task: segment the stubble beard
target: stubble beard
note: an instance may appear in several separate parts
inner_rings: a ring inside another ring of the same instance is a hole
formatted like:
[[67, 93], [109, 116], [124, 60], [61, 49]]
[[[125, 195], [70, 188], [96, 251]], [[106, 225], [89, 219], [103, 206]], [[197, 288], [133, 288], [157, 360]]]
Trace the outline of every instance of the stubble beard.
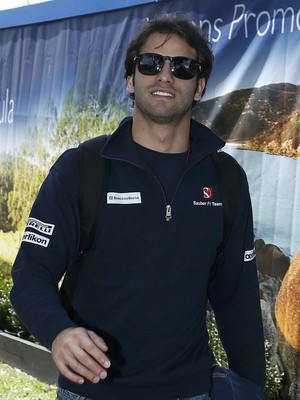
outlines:
[[186, 100], [181, 105], [175, 104], [173, 108], [170, 105], [164, 104], [164, 100], [158, 101], [156, 105], [151, 104], [144, 100], [143, 96], [140, 96], [136, 93], [134, 106], [141, 115], [150, 122], [155, 123], [161, 125], [176, 125], [188, 114], [190, 117], [192, 108], [192, 102]]

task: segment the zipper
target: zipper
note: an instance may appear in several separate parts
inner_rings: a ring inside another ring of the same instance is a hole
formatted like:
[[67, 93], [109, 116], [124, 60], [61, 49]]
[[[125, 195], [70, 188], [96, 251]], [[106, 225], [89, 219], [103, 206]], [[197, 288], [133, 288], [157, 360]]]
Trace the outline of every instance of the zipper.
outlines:
[[169, 206], [167, 203], [166, 208], [166, 213], [165, 218], [168, 223], [172, 218], [172, 211], [170, 203]]
[[166, 207], [165, 212], [165, 218], [166, 222], [170, 222], [172, 218], [172, 204], [180, 182], [181, 182], [181, 178], [180, 180], [176, 187], [174, 194], [171, 200], [170, 204], [168, 204], [167, 198], [163, 187], [156, 175], [155, 175], [149, 170], [143, 167], [140, 167], [143, 169], [151, 175], [157, 182], [162, 192]]
[[166, 204], [166, 212], [165, 216], [166, 222], [170, 222], [172, 218], [172, 205], [175, 197], [177, 193], [179, 187], [183, 179], [187, 172], [187, 169], [183, 174], [179, 180], [177, 184], [172, 198], [170, 204], [167, 203], [167, 199], [164, 191], [163, 188], [158, 179], [154, 176], [158, 181], [163, 192]]
[[157, 177], [152, 172], [152, 171], [146, 168], [145, 167], [130, 161], [122, 159], [116, 158], [108, 158], [111, 160], [121, 161], [126, 162], [135, 166], [145, 171], [151, 175], [157, 182], [161, 189], [165, 202], [166, 206], [165, 217], [166, 222], [170, 222], [173, 216], [172, 215], [172, 204], [179, 187], [181, 183], [183, 178], [187, 172], [187, 171], [184, 172], [179, 181], [177, 185], [170, 203], [169, 205], [168, 203], [165, 192], [161, 183]]

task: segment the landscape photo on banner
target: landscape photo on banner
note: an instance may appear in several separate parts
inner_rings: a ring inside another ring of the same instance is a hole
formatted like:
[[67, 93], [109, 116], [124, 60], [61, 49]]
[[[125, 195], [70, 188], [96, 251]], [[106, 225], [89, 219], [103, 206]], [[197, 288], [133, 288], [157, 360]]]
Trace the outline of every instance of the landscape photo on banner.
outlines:
[[[124, 76], [124, 59], [127, 46], [143, 22], [157, 13], [183, 12], [194, 20], [208, 35], [215, 57], [214, 68], [204, 97], [193, 111], [193, 118], [208, 126], [227, 142], [225, 149], [239, 161], [247, 173], [253, 206], [256, 250], [261, 290], [261, 299], [266, 337], [271, 349], [272, 360], [284, 374], [280, 396], [281, 400], [300, 399], [300, 307], [300, 235], [300, 73], [300, 9], [298, 1], [270, 0], [263, 2], [256, 0], [242, 2], [215, 0], [208, 2], [197, 0], [160, 1], [131, 7], [54, 21], [1, 29], [0, 54], [0, 232], [1, 236], [0, 257], [5, 262], [12, 264], [31, 205], [43, 180], [54, 161], [62, 151], [96, 135], [112, 132], [123, 118], [132, 113], [132, 103], [127, 94]], [[2, 246], [10, 242], [10, 252], [4, 251]]]

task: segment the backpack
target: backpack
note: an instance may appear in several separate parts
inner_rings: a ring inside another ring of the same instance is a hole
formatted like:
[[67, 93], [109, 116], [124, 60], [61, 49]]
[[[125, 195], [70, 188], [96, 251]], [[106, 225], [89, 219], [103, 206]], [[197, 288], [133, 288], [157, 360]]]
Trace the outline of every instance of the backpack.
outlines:
[[[97, 225], [102, 207], [105, 201], [107, 184], [109, 179], [110, 161], [100, 156], [101, 151], [105, 145], [110, 135], [104, 135], [85, 141], [78, 146], [79, 156], [80, 202], [81, 228], [79, 251], [73, 264], [68, 267], [59, 291], [62, 304], [69, 313], [72, 314], [72, 299], [80, 269], [82, 256], [89, 250]], [[230, 230], [233, 221], [239, 198], [239, 187], [240, 173], [241, 169], [236, 160], [224, 151], [218, 151], [211, 154], [213, 160], [216, 168], [218, 178], [223, 196], [224, 229], [221, 243], [217, 250], [217, 255], [214, 263], [211, 269], [209, 281], [213, 280], [219, 267], [224, 262], [224, 249]]]

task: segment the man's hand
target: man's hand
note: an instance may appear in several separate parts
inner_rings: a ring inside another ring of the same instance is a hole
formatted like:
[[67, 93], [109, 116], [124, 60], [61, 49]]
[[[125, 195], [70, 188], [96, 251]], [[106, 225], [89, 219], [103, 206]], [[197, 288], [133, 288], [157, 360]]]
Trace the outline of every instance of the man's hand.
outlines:
[[107, 375], [106, 369], [110, 367], [110, 362], [105, 353], [108, 349], [103, 339], [97, 335], [92, 331], [87, 330], [83, 328], [68, 328], [59, 333], [52, 343], [52, 357], [60, 373], [73, 382], [80, 384], [86, 379], [94, 383], [98, 383], [101, 379], [105, 379]]

